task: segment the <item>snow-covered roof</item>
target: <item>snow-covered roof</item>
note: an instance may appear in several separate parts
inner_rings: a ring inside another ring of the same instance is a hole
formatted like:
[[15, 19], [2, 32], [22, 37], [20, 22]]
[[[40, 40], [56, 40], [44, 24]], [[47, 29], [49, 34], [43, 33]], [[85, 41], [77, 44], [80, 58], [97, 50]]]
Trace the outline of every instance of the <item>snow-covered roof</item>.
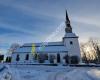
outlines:
[[79, 37], [74, 34], [76, 33], [74, 33], [66, 33], [64, 37], [70, 38], [74, 37], [72, 38], [76, 37], [74, 38]]
[[[39, 53], [43, 53], [41, 52], [46, 53], [52, 53], [63, 52], [67, 52], [67, 50], [65, 46], [42, 46], [40, 47], [36, 47], [34, 48], [34, 52]], [[13, 52], [16, 53], [32, 53], [32, 47], [22, 47], [17, 49]]]
[[50, 46], [57, 45], [55, 46], [59, 45], [63, 45], [63, 42], [42, 42], [40, 43], [26, 43], [22, 46], [27, 47], [27, 46], [31, 47], [32, 45], [33, 44], [36, 46], [40, 46], [45, 45], [46, 46]]

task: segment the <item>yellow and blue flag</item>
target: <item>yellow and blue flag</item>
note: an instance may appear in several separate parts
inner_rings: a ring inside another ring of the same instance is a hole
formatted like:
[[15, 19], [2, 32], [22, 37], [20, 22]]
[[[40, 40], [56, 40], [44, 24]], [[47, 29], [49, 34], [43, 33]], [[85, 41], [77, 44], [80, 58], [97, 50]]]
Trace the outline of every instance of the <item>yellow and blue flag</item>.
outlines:
[[32, 47], [31, 51], [34, 56], [36, 52], [35, 53], [36, 48], [34, 43], [32, 43]]

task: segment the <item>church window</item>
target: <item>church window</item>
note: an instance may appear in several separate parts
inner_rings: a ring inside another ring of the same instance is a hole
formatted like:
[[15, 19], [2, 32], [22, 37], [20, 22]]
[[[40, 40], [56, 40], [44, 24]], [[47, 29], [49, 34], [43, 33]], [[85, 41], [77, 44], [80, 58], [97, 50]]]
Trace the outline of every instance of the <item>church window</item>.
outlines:
[[29, 60], [29, 54], [27, 54], [25, 60]]
[[17, 54], [16, 61], [19, 61], [20, 60], [19, 55], [20, 54]]
[[74, 42], [70, 41], [70, 45], [73, 45], [73, 43]]
[[60, 63], [60, 54], [58, 52], [57, 57], [57, 62]]

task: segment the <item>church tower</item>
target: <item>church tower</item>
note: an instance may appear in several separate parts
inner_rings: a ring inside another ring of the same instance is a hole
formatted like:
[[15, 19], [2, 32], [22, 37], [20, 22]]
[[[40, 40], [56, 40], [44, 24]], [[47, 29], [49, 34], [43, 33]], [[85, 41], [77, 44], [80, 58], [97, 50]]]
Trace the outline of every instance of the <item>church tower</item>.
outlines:
[[63, 38], [64, 45], [65, 45], [68, 51], [68, 55], [71, 56], [78, 56], [80, 60], [81, 57], [80, 54], [80, 49], [79, 45], [78, 36], [77, 37], [75, 33], [73, 33], [72, 28], [70, 22], [70, 20], [68, 16], [67, 10], [66, 9], [66, 13], [65, 26], [66, 26], [65, 31], [65, 36]]

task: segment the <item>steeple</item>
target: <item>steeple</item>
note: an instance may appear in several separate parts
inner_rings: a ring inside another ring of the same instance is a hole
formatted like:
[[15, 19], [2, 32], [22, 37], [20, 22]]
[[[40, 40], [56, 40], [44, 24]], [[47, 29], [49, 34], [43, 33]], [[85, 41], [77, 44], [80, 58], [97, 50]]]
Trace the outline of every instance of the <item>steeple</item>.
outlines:
[[67, 11], [66, 9], [66, 17], [65, 26], [66, 24], [65, 32], [68, 33], [72, 33], [72, 28], [70, 24], [70, 22]]

